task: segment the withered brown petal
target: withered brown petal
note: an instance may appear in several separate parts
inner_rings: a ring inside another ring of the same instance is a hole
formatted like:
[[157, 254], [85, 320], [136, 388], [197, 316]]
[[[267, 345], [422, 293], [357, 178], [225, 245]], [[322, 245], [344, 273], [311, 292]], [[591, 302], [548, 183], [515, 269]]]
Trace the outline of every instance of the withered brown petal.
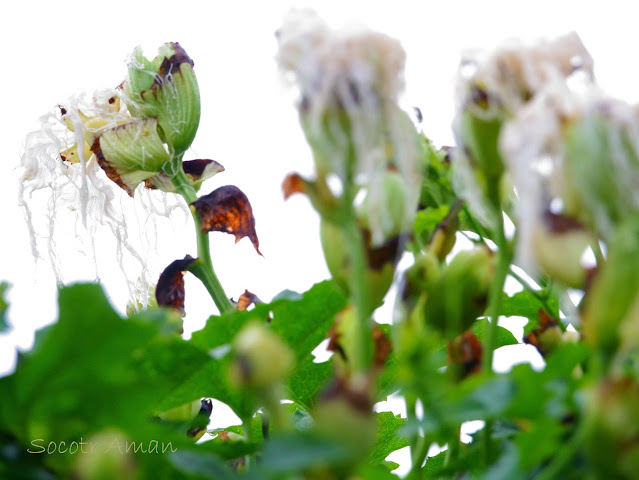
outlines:
[[561, 214], [551, 212], [550, 210], [546, 210], [543, 215], [543, 221], [550, 232], [558, 234], [566, 233], [572, 231], [585, 230], [585, 227], [578, 221], [571, 217]]
[[249, 237], [257, 253], [261, 255], [259, 248], [259, 241], [255, 229], [255, 221], [250, 203], [247, 197], [237, 186], [228, 185], [219, 188], [207, 195], [200, 198], [191, 204], [197, 212], [200, 218], [200, 227], [202, 232], [220, 231], [234, 235], [237, 242], [244, 237]]
[[285, 201], [291, 196], [296, 193], [305, 193], [305, 180], [298, 173], [293, 173], [286, 176], [282, 184], [282, 189], [284, 196]]
[[216, 161], [209, 159], [196, 159], [182, 162], [182, 167], [185, 174], [190, 175], [196, 178], [201, 177], [205, 170], [207, 166], [211, 165], [215, 165], [217, 171], [224, 171], [224, 167]]
[[239, 298], [237, 304], [237, 311], [246, 311], [250, 306], [252, 304], [262, 303], [260, 299], [254, 294], [245, 289], [245, 291]]
[[404, 245], [407, 239], [405, 235], [399, 235], [391, 238], [381, 245], [372, 248], [371, 232], [367, 229], [362, 229], [366, 251], [368, 265], [372, 270], [379, 271], [388, 263], [394, 264], [399, 261], [399, 257], [403, 251]]
[[184, 283], [184, 272], [189, 268], [187, 267], [196, 260], [188, 254], [183, 260], [176, 260], [167, 266], [161, 274], [156, 287], [156, 298], [158, 305], [172, 308], [184, 316], [185, 313], [184, 308], [185, 292]]
[[106, 159], [104, 155], [100, 146], [99, 137], [96, 137], [90, 149], [95, 154], [97, 161], [100, 166], [104, 171], [109, 179], [115, 183], [121, 188], [126, 191], [129, 196], [133, 197], [133, 191], [130, 187], [125, 184], [120, 175], [117, 171]]
[[392, 351], [392, 344], [390, 339], [379, 325], [380, 324], [376, 324], [373, 330], [374, 352], [374, 366], [380, 369], [384, 367]]
[[[205, 180], [214, 175], [225, 170], [223, 166], [214, 160], [208, 159], [197, 159], [182, 161], [182, 169], [191, 182], [199, 182]], [[160, 189], [164, 191], [175, 191], [175, 188], [167, 175], [162, 172], [144, 181], [145, 187], [149, 189]], [[207, 173], [206, 178], [201, 177]]]

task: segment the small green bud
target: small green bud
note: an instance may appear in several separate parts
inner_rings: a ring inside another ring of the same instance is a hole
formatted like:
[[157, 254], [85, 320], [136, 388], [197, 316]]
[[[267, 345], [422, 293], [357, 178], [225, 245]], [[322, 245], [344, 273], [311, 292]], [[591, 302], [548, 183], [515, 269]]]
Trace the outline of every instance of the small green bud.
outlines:
[[[334, 224], [322, 219], [320, 226], [320, 238], [326, 262], [333, 279], [344, 292], [349, 292], [349, 262], [346, 247], [346, 241], [339, 227]], [[369, 277], [369, 283], [371, 290], [371, 301], [373, 305], [380, 305], [393, 282], [396, 263], [398, 259], [392, 252], [395, 239], [387, 245], [377, 249], [370, 247], [370, 236], [366, 245], [369, 258], [369, 267], [366, 272]]]
[[144, 56], [139, 48], [135, 50], [130, 61], [128, 77], [123, 86], [127, 105], [133, 116], [146, 117], [156, 117], [162, 138], [168, 145], [172, 153], [179, 155], [188, 149], [194, 138], [200, 121], [200, 98], [199, 89], [193, 67], [193, 62], [178, 43], [169, 43], [160, 47], [157, 56], [151, 61]]
[[477, 248], [473, 250], [461, 252], [455, 256], [451, 262], [443, 271], [436, 283], [429, 289], [424, 311], [426, 322], [440, 331], [449, 339], [456, 337], [469, 328], [478, 316], [482, 314], [486, 307], [490, 286], [495, 269], [493, 253], [485, 248]]
[[544, 216], [544, 222], [540, 223], [533, 234], [533, 247], [537, 263], [543, 272], [572, 288], [583, 288], [586, 280], [586, 271], [581, 262], [582, 256], [589, 246], [598, 240], [591, 234], [583, 228], [584, 227], [568, 217], [547, 212]]
[[477, 86], [473, 86], [468, 105], [462, 110], [459, 120], [459, 136], [460, 144], [464, 146], [470, 156], [471, 165], [480, 172], [486, 182], [485, 187], [489, 189], [491, 185], [498, 185], [501, 177], [505, 169], [504, 164], [499, 148], [499, 136], [505, 120], [505, 114], [498, 109], [491, 101], [489, 94]]
[[639, 210], [639, 199], [636, 186], [639, 181], [639, 149], [636, 142], [637, 114], [632, 110], [619, 112], [621, 105], [609, 104], [609, 111], [603, 109], [591, 111], [566, 126], [565, 167], [562, 180], [566, 191], [564, 203], [566, 212], [582, 220], [605, 238], [609, 237], [614, 228], [630, 215]]
[[169, 422], [189, 422], [195, 418], [201, 409], [201, 400], [198, 399], [158, 414], [158, 417], [163, 420]]
[[131, 449], [127, 449], [127, 445], [131, 445], [131, 440], [121, 431], [114, 429], [106, 429], [90, 437], [84, 444], [88, 446], [77, 459], [75, 466], [75, 473], [80, 480], [110, 480], [118, 478], [137, 479], [139, 473], [134, 454]]
[[614, 236], [608, 244], [608, 257], [605, 263], [597, 273], [584, 300], [582, 315], [584, 337], [589, 344], [609, 358], [617, 349], [621, 340], [620, 333], [620, 328], [627, 319], [631, 318], [639, 290], [639, 277], [636, 273], [639, 269], [639, 245], [636, 240], [639, 236], [639, 216], [636, 215], [623, 223], [617, 230]]
[[235, 360], [231, 367], [232, 381], [239, 386], [249, 387], [260, 390], [269, 388], [283, 381], [291, 372], [294, 366], [295, 358], [289, 346], [285, 344], [282, 340], [265, 325], [261, 323], [251, 323], [243, 328], [235, 338], [233, 344], [236, 355]]

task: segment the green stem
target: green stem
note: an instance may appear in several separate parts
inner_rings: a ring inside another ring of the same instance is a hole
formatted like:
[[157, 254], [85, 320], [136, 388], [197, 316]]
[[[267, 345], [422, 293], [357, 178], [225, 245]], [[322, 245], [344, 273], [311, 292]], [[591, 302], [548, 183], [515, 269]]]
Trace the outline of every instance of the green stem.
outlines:
[[548, 297], [541, 295], [539, 290], [536, 289], [522, 277], [518, 274], [510, 267], [508, 274], [514, 278], [523, 288], [529, 292], [544, 306], [546, 310], [549, 314], [554, 315], [555, 313], [551, 308], [547, 300]]
[[341, 226], [350, 262], [349, 267], [349, 281], [352, 300], [356, 310], [358, 327], [356, 331], [358, 337], [357, 341], [358, 345], [355, 350], [352, 361], [352, 365], [355, 372], [364, 373], [370, 369], [373, 359], [373, 347], [371, 315], [373, 310], [371, 296], [371, 288], [368, 271], [368, 262], [366, 257], [364, 239], [355, 217], [354, 211], [351, 206], [352, 213]]
[[[249, 416], [248, 418], [243, 418], [242, 422], [244, 433], [247, 443], [252, 443], [254, 440], [252, 431], [251, 427], [251, 423], [252, 417]], [[253, 456], [249, 454], [244, 456], [245, 462], [245, 467], [247, 471], [251, 470], [253, 466]]]
[[423, 436], [419, 436], [415, 449], [411, 451], [411, 458], [412, 466], [407, 478], [412, 479], [410, 480], [419, 478], [419, 474], [421, 471], [422, 466], [427, 456], [430, 445]]
[[575, 455], [582, 443], [584, 428], [580, 427], [575, 433], [568, 443], [557, 454], [546, 468], [537, 476], [537, 480], [552, 480], [558, 477], [558, 475], [565, 466]]
[[[489, 327], [484, 340], [482, 367], [484, 372], [488, 375], [492, 375], [493, 354], [498, 332], [498, 321], [500, 312], [504, 286], [511, 262], [512, 258], [512, 254], [508, 241], [505, 236], [503, 217], [500, 209], [497, 218], [496, 241], [498, 258], [496, 272], [490, 290], [490, 301], [488, 309], [491, 320]], [[484, 461], [487, 466], [492, 456], [492, 443], [491, 434], [493, 425], [491, 420], [487, 418], [484, 430]]]
[[[189, 269], [195, 276], [199, 278], [211, 296], [219, 311], [223, 313], [231, 311], [235, 308], [229, 299], [215, 273], [212, 263], [210, 252], [210, 247], [208, 233], [202, 232], [200, 228], [200, 220], [199, 216], [194, 208], [190, 207], [195, 225], [197, 244], [197, 261], [192, 264]], [[194, 189], [189, 183], [182, 169], [178, 168], [175, 173], [171, 173], [171, 179], [176, 188], [177, 192], [182, 196], [189, 206], [198, 198]]]

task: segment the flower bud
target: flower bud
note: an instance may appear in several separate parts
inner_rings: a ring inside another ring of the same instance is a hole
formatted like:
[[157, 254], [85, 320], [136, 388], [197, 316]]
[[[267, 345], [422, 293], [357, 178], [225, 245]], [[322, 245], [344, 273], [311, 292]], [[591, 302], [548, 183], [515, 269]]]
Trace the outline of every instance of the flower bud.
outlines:
[[636, 186], [639, 182], [639, 146], [635, 140], [639, 129], [639, 116], [634, 108], [622, 102], [615, 102], [608, 100], [594, 105], [581, 117], [566, 125], [564, 130], [566, 135], [565, 156], [566, 171], [564, 177], [567, 189], [576, 198], [570, 199], [566, 204], [567, 211], [582, 219], [603, 237], [609, 237], [614, 228], [630, 215], [639, 210], [639, 197]]
[[[403, 73], [405, 54], [399, 42], [383, 34], [359, 28], [333, 30], [311, 11], [292, 11], [278, 33], [279, 47], [278, 60], [281, 70], [292, 78], [298, 86], [301, 95], [299, 109], [301, 123], [314, 155], [317, 177], [324, 179], [331, 174], [340, 180], [343, 200], [352, 203], [355, 192], [361, 189], [368, 192], [369, 224], [374, 245], [380, 245], [390, 237], [398, 221], [403, 228], [402, 220], [412, 219], [417, 203], [421, 181], [419, 162], [422, 146], [414, 125], [406, 113], [399, 108], [397, 100], [403, 85]], [[388, 199], [396, 195], [389, 192], [385, 175], [393, 167], [402, 179], [405, 199], [399, 204], [406, 207], [396, 219], [391, 219], [389, 215], [395, 208]]]
[[583, 288], [586, 280], [586, 271], [581, 262], [582, 256], [592, 243], [597, 241], [592, 234], [585, 230], [582, 225], [568, 217], [547, 211], [544, 215], [544, 221], [538, 225], [533, 234], [532, 244], [537, 263], [543, 272], [572, 288]]
[[[370, 234], [366, 235], [366, 229], [364, 233], [369, 268], [365, 271], [369, 278], [371, 304], [376, 306], [380, 305], [393, 282], [399, 247], [401, 243], [399, 236], [378, 248], [373, 248], [370, 244]], [[334, 224], [322, 219], [320, 226], [320, 238], [326, 262], [333, 279], [344, 292], [349, 292], [350, 265], [346, 248], [346, 241], [340, 229]]]
[[621, 340], [620, 331], [624, 321], [629, 321], [633, 316], [633, 308], [636, 304], [639, 291], [639, 277], [636, 273], [639, 269], [639, 245], [636, 240], [639, 236], [639, 216], [635, 215], [618, 228], [614, 236], [608, 244], [608, 257], [605, 263], [597, 273], [586, 295], [582, 309], [582, 316], [584, 337], [589, 344], [608, 358], [616, 351]]
[[200, 411], [201, 407], [201, 400], [199, 399], [193, 401], [160, 413], [158, 415], [160, 419], [169, 422], [189, 422], [195, 418]]
[[438, 280], [428, 291], [424, 312], [426, 322], [443, 333], [447, 338], [451, 339], [459, 335], [470, 327], [477, 317], [483, 313], [486, 307], [490, 286], [495, 269], [493, 253], [485, 248], [477, 248], [471, 251], [466, 251], [458, 253], [444, 270]]
[[180, 155], [189, 148], [195, 136], [200, 121], [200, 100], [199, 89], [193, 67], [193, 62], [178, 43], [169, 43], [161, 46], [156, 57], [152, 61], [144, 57], [140, 48], [135, 49], [130, 61], [128, 76], [123, 85], [127, 105], [133, 116], [142, 117], [156, 117], [162, 139], [166, 142], [174, 155]]
[[233, 345], [236, 353], [236, 358], [231, 367], [232, 380], [235, 384], [260, 390], [266, 389], [283, 381], [292, 371], [295, 359], [291, 349], [274, 333], [265, 325], [261, 323], [251, 323], [243, 328], [235, 338]]
[[78, 456], [75, 468], [76, 478], [83, 480], [109, 480], [117, 478], [137, 478], [139, 470], [134, 454], [127, 446], [131, 444], [131, 439], [119, 430], [110, 428], [93, 435], [83, 444], [89, 446]]

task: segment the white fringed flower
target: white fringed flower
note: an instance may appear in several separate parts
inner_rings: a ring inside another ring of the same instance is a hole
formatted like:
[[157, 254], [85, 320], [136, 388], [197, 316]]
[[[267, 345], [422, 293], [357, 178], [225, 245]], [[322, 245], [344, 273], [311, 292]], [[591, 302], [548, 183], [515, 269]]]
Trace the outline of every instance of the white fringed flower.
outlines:
[[277, 58], [280, 68], [300, 90], [299, 110], [303, 127], [314, 154], [318, 175], [337, 175], [344, 185], [352, 183], [367, 190], [366, 206], [370, 210], [369, 221], [374, 243], [381, 243], [390, 232], [394, 219], [389, 219], [382, 179], [388, 168], [396, 169], [405, 183], [408, 200], [406, 204], [406, 220], [411, 221], [416, 204], [421, 179], [418, 166], [419, 145], [414, 126], [397, 105], [398, 97], [403, 88], [403, 74], [405, 54], [399, 42], [385, 35], [361, 27], [331, 28], [313, 12], [308, 10], [294, 10], [286, 18], [282, 28], [278, 31], [279, 49]]

